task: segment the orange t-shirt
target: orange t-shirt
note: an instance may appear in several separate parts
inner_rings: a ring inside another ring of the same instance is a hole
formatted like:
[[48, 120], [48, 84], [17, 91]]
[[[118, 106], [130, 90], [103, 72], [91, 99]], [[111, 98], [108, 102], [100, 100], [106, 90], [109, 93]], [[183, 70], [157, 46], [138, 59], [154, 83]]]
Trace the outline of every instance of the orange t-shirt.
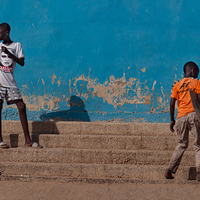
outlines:
[[197, 94], [200, 93], [200, 80], [189, 77], [190, 78], [184, 78], [181, 80], [175, 83], [172, 88], [171, 98], [173, 98], [177, 99], [178, 105], [178, 113], [177, 118], [179, 118], [189, 114], [189, 113], [194, 112], [194, 110], [189, 92], [189, 88], [190, 89], [196, 92]]

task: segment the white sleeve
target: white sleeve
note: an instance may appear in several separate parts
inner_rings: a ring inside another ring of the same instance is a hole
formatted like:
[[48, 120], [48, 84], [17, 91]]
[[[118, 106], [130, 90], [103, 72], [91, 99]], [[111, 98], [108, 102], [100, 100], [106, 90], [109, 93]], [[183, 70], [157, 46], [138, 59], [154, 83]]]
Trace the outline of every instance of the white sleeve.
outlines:
[[16, 56], [19, 58], [24, 58], [25, 60], [25, 58], [22, 47], [20, 43], [17, 43], [16, 50]]

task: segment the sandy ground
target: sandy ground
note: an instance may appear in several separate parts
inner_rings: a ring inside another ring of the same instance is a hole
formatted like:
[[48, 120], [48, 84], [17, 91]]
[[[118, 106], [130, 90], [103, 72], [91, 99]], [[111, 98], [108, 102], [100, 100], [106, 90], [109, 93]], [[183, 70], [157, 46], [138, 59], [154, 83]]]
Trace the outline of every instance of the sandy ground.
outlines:
[[32, 182], [10, 181], [0, 181], [1, 192], [0, 193], [0, 200], [22, 200], [26, 199], [33, 200], [53, 200], [57, 199], [62, 200], [99, 200], [99, 199], [106, 200], [115, 200], [142, 199], [148, 200], [152, 199], [157, 200], [157, 199], [164, 200], [180, 199], [182, 200], [186, 199], [195, 200], [199, 199], [200, 193], [200, 184], [195, 184], [195, 182], [188, 184], [129, 184], [131, 183], [119, 184], [115, 183], [111, 184], [107, 183], [103, 184], [72, 183], [45, 182]]

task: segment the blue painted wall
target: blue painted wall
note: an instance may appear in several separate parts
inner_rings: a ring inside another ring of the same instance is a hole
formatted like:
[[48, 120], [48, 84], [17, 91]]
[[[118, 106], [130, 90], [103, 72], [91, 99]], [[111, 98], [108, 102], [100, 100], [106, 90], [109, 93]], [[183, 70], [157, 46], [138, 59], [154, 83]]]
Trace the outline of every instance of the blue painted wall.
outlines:
[[[28, 120], [46, 120], [50, 119], [59, 120], [103, 121], [150, 122], [169, 122], [169, 106], [171, 86], [174, 81], [182, 77], [182, 69], [184, 64], [191, 60], [199, 64], [200, 30], [198, 23], [200, 16], [199, 8], [200, 2], [192, 0], [188, 1], [178, 0], [149, 1], [139, 0], [84, 0], [62, 1], [43, 0], [37, 1], [17, 0], [0, 1], [1, 10], [0, 15], [1, 22], [8, 22], [11, 26], [11, 39], [21, 42], [26, 58], [24, 67], [17, 66], [15, 73], [16, 80], [27, 106]], [[19, 120], [16, 107], [4, 104], [3, 119], [12, 120]]]

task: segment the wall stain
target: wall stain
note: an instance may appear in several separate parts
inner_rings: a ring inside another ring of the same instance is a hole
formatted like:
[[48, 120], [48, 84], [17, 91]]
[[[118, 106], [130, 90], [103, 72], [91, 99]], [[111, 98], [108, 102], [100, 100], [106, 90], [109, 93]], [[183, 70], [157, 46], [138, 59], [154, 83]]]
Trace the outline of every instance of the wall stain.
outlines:
[[148, 122], [143, 118], [134, 118], [133, 117], [132, 122], [138, 123], [136, 122], [144, 122], [142, 123]]
[[43, 79], [41, 79], [43, 85], [44, 87], [45, 83]]
[[61, 86], [61, 82], [60, 78], [57, 82], [59, 88], [60, 84]]
[[[88, 94], [92, 94], [93, 98], [96, 97], [103, 98], [103, 102], [107, 102], [107, 103], [112, 105], [116, 108], [118, 106], [122, 106], [127, 103], [130, 104], [146, 104], [150, 105], [151, 104], [152, 94], [149, 90], [148, 86], [144, 85], [144, 83], [141, 83], [139, 79], [135, 78], [129, 78], [129, 80], [126, 80], [125, 76], [125, 72], [122, 78], [115, 78], [112, 74], [109, 79], [110, 80], [106, 80], [103, 84], [99, 83], [97, 78], [93, 79], [90, 79], [90, 76], [86, 77], [82, 75], [75, 79], [74, 84], [73, 84], [77, 94], [83, 97], [86, 101], [88, 98]], [[83, 94], [83, 91], [78, 91], [77, 86], [79, 81], [84, 81], [85, 84], [87, 84], [87, 92]], [[155, 81], [154, 83], [153, 87], [154, 89]]]
[[69, 79], [69, 95], [71, 96], [72, 91], [71, 86], [71, 79]]
[[156, 110], [154, 107], [154, 98], [153, 94], [155, 89], [156, 81], [156, 79], [153, 83], [152, 89], [152, 93], [151, 97], [152, 101], [152, 106], [150, 112], [155, 112]]
[[168, 100], [164, 100], [166, 99], [165, 94], [163, 90], [163, 88], [161, 85], [161, 92], [163, 96], [164, 97], [158, 96], [157, 97], [157, 101], [159, 104], [157, 108], [157, 109], [162, 108], [164, 108], [163, 112], [168, 112], [169, 110], [169, 106], [165, 105], [168, 103]]
[[58, 103], [59, 102], [61, 102], [61, 100], [60, 98], [55, 96], [55, 97], [51, 95], [48, 95], [44, 94], [43, 96], [39, 95], [37, 96], [33, 95], [29, 96], [24, 96], [23, 94], [23, 99], [26, 105], [28, 110], [31, 111], [39, 111], [41, 109], [47, 110], [51, 110], [55, 109], [55, 110], [59, 108]]
[[51, 81], [52, 85], [53, 85], [56, 78], [57, 78], [55, 74], [53, 72], [53, 76], [49, 78], [52, 78], [52, 83]]
[[[157, 109], [164, 108], [163, 112], [167, 112], [169, 109], [167, 106], [168, 100], [166, 100], [165, 94], [161, 85], [161, 90], [162, 96], [154, 97], [155, 86], [156, 84], [156, 79], [152, 84], [152, 88], [147, 87], [147, 81], [141, 83], [140, 79], [132, 77], [128, 79], [125, 78], [125, 72], [121, 78], [116, 78], [112, 74], [107, 80], [102, 83], [99, 82], [97, 78], [93, 79], [90, 78], [90, 72], [88, 76], [82, 75], [78, 77], [73, 80], [73, 85], [71, 79], [69, 79], [69, 94], [67, 95], [60, 93], [59, 96], [54, 95], [54, 93], [50, 94], [45, 92], [45, 87], [44, 88], [44, 95], [38, 95], [34, 94], [29, 96], [25, 91], [30, 87], [27, 85], [23, 85], [22, 90], [22, 94], [24, 101], [27, 105], [27, 109], [31, 111], [48, 110], [57, 110], [60, 108], [58, 104], [60, 102], [65, 102], [68, 104], [70, 96], [74, 94], [86, 100], [90, 97], [94, 98], [98, 97], [103, 99], [103, 102], [112, 105], [115, 109], [118, 106], [123, 106], [126, 104], [135, 104], [137, 109], [137, 104], [151, 105], [150, 113], [151, 112], [155, 113]], [[57, 87], [59, 87], [63, 84], [60, 78], [56, 83], [55, 80], [57, 78], [54, 72], [52, 77], [51, 75], [51, 84], [57, 83]], [[41, 82], [45, 86], [45, 82], [41, 77], [38, 81], [38, 88]], [[157, 98], [158, 105], [156, 109], [154, 108], [154, 99]]]
[[[58, 102], [64, 101], [60, 98], [55, 96], [49, 95], [44, 94], [43, 96], [39, 95], [35, 96], [36, 95], [27, 96], [29, 95], [23, 95], [22, 93], [22, 96], [23, 100], [26, 105], [27, 109], [30, 111], [40, 111], [41, 109], [46, 110], [55, 110], [59, 109]], [[15, 104], [11, 104], [13, 105], [6, 105], [5, 104], [4, 109], [9, 108], [17, 108]]]

